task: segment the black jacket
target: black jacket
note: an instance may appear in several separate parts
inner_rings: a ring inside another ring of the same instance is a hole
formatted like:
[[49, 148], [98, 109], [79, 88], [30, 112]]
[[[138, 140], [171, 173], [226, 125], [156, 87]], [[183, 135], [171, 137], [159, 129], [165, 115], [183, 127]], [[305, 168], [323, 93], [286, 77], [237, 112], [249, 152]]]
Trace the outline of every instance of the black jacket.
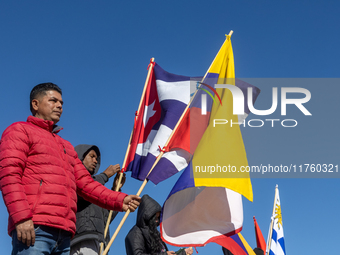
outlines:
[[[126, 255], [147, 255], [151, 254], [150, 245], [150, 240], [151, 238], [149, 232], [149, 228], [147, 223], [156, 213], [161, 211], [161, 206], [153, 199], [149, 195], [144, 195], [141, 200], [140, 206], [138, 208], [137, 218], [136, 225], [130, 230], [125, 239]], [[164, 252], [160, 252], [156, 255], [167, 255], [166, 251]], [[163, 247], [167, 250], [167, 245], [163, 242]], [[181, 251], [180, 255], [185, 255], [185, 251]]]
[[[79, 242], [90, 239], [99, 241], [99, 243], [104, 241], [104, 232], [109, 213], [109, 211], [105, 209], [91, 203], [78, 196], [77, 208], [76, 219], [76, 232], [74, 237], [71, 241], [71, 246]], [[103, 185], [110, 179], [103, 173], [95, 175], [98, 171], [100, 166], [100, 152], [97, 146], [91, 145], [82, 144], [75, 147], [77, 153], [80, 160], [83, 161], [84, 158], [90, 150], [95, 150], [97, 154], [97, 165], [92, 175], [93, 179]], [[110, 235], [108, 231], [106, 239], [104, 243], [106, 245], [110, 239]], [[116, 216], [118, 212], [113, 212], [112, 219]]]
[[[253, 252], [254, 251], [256, 255], [264, 255], [264, 251], [262, 249], [258, 248], [254, 248]], [[223, 254], [226, 255], [233, 255], [233, 253], [232, 253], [227, 249], [224, 247], [222, 247]]]

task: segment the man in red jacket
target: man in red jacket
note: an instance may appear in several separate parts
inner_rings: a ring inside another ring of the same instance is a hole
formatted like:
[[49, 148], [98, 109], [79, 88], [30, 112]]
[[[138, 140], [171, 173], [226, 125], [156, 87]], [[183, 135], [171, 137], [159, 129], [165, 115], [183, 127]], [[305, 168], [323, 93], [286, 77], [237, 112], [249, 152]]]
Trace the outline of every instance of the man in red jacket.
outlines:
[[32, 89], [30, 96], [30, 108], [33, 116], [29, 116], [26, 122], [16, 122], [9, 126], [3, 133], [0, 143], [0, 186], [5, 204], [9, 213], [8, 232], [12, 239], [13, 250], [11, 254], [59, 254], [64, 255], [69, 254], [70, 246], [70, 239], [74, 234], [76, 229], [75, 225], [77, 206], [77, 194], [90, 202], [109, 210], [121, 211], [134, 210], [139, 206], [140, 197], [110, 190], [94, 180], [78, 158], [72, 145], [56, 134], [63, 128], [56, 126], [63, 111], [62, 93], [60, 88], [52, 83], [44, 83], [36, 86]]

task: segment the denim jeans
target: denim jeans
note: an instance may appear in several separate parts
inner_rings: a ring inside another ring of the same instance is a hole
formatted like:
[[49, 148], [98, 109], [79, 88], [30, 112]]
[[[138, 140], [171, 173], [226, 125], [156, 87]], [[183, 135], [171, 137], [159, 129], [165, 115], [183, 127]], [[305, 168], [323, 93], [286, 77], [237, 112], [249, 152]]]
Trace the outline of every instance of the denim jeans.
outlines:
[[36, 236], [34, 245], [28, 246], [17, 239], [17, 234], [15, 229], [12, 233], [12, 255], [44, 255], [48, 254], [59, 255], [69, 255], [70, 249], [70, 245], [71, 233], [63, 230], [46, 226], [40, 225], [35, 225], [35, 234]]

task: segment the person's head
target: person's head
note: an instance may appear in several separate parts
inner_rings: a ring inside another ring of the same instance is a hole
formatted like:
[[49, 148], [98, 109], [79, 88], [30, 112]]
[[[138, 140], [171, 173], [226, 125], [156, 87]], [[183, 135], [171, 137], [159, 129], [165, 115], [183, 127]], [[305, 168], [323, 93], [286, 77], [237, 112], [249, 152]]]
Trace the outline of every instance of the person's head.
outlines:
[[31, 90], [30, 97], [30, 108], [32, 115], [41, 119], [53, 121], [55, 125], [60, 119], [61, 115], [63, 111], [62, 104], [63, 106], [62, 96], [62, 92], [60, 88], [56, 84], [50, 83], [42, 83], [37, 85]]
[[94, 147], [84, 153], [83, 157], [83, 161], [82, 161], [86, 169], [92, 174], [94, 174], [94, 172], [97, 166], [98, 162], [98, 158], [99, 154], [97, 150]]
[[98, 171], [100, 167], [101, 160], [101, 156], [99, 148], [95, 145], [83, 144], [79, 144], [74, 148], [77, 153], [78, 157], [85, 167], [90, 173], [92, 175], [96, 174]]
[[138, 208], [136, 225], [140, 228], [148, 232], [151, 238], [149, 243], [147, 249], [152, 254], [160, 254], [162, 247], [162, 241], [159, 232], [157, 228], [160, 222], [160, 213], [162, 208], [159, 203], [146, 194], [142, 196], [140, 205]]

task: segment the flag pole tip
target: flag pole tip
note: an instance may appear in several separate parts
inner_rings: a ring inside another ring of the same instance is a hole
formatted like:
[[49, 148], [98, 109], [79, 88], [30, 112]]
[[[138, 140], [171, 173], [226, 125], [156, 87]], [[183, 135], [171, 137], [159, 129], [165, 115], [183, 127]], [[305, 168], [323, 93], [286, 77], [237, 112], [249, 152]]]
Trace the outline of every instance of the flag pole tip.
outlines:
[[276, 184], [276, 188], [278, 188], [278, 184]]
[[230, 36], [231, 37], [233, 33], [233, 30], [230, 30], [229, 34], [225, 36]]

